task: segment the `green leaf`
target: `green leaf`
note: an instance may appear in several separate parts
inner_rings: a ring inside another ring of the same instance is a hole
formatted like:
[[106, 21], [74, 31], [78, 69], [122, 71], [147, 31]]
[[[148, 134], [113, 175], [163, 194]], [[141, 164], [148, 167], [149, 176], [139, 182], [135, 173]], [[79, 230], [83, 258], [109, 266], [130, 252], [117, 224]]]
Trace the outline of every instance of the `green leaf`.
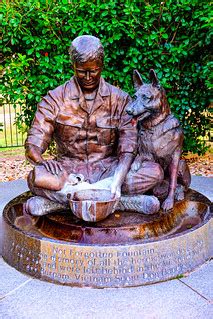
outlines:
[[161, 35], [163, 37], [161, 38], [168, 39], [169, 35], [168, 37], [168, 34], [165, 33]]
[[29, 55], [30, 55], [34, 52], [34, 48], [32, 48], [28, 50], [27, 53]]
[[162, 2], [152, 1], [102, 1], [97, 3], [91, 0], [71, 1], [67, 0], [55, 1], [34, 1], [30, 0], [8, 1], [4, 0], [1, 7], [2, 37], [4, 59], [2, 65], [2, 71], [4, 84], [2, 90], [4, 99], [10, 98], [15, 103], [21, 100], [23, 107], [20, 117], [19, 126], [22, 120], [28, 127], [33, 118], [37, 102], [50, 90], [62, 84], [72, 76], [68, 49], [72, 40], [76, 37], [83, 34], [92, 34], [100, 38], [105, 50], [105, 63], [103, 75], [107, 81], [119, 87], [130, 94], [134, 93], [132, 81], [132, 72], [135, 67], [141, 72], [145, 82], [148, 81], [148, 72], [150, 68], [155, 68], [161, 83], [167, 90], [167, 96], [172, 109], [179, 118], [185, 130], [184, 151], [202, 152], [206, 149], [202, 139], [209, 127], [209, 116], [205, 116], [205, 111], [208, 107], [210, 98], [210, 88], [212, 84], [210, 63], [211, 59], [210, 49], [212, 32], [211, 7], [206, 1], [166, 1]]

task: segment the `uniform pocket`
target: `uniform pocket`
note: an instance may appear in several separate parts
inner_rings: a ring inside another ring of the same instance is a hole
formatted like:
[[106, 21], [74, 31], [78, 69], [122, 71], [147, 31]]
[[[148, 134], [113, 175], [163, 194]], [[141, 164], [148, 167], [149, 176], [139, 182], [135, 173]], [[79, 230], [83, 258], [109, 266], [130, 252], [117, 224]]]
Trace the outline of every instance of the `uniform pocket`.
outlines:
[[104, 117], [96, 120], [96, 124], [98, 129], [97, 140], [98, 140], [98, 144], [102, 145], [106, 145], [110, 144], [115, 143], [116, 137], [117, 128], [119, 119], [118, 118]]
[[63, 113], [61, 113], [57, 116], [56, 121], [56, 133], [57, 137], [63, 141], [67, 141], [70, 143], [74, 143], [78, 137], [79, 135], [80, 129], [82, 128], [84, 121], [84, 119], [73, 117], [70, 116], [70, 115]]

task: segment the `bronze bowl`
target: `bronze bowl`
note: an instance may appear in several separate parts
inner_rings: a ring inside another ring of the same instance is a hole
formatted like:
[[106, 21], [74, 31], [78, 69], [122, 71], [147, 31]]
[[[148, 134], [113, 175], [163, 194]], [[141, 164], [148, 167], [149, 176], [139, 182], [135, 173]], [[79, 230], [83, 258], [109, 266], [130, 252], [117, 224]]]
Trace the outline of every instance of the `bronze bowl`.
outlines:
[[68, 196], [70, 207], [74, 215], [83, 220], [89, 222], [97, 222], [102, 220], [114, 212], [118, 203], [119, 199], [115, 197], [116, 196], [109, 191], [111, 190], [101, 189], [86, 189], [88, 190], [83, 190], [75, 192], [72, 198], [69, 193]]

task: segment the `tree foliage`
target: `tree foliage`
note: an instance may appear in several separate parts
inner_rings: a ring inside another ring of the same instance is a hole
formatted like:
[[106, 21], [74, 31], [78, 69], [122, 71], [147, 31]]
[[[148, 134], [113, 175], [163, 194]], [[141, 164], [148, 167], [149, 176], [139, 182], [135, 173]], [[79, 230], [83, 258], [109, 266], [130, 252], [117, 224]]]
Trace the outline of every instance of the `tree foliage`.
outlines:
[[133, 69], [137, 68], [146, 81], [150, 67], [154, 68], [162, 84], [166, 90], [170, 105], [173, 111], [180, 120], [185, 132], [185, 141], [184, 150], [202, 153], [206, 150], [202, 137], [208, 128], [208, 120], [205, 116], [204, 112], [208, 106], [210, 95], [210, 39], [211, 35], [210, 22], [210, 2], [200, 0], [166, 0], [162, 2], [155, 0], [140, 1], [130, 0], [99, 1], [83, 0], [72, 1], [64, 0], [3, 0], [2, 4], [3, 50], [3, 67], [4, 83], [2, 87], [3, 97], [13, 103], [22, 105], [22, 112], [17, 119], [20, 128], [24, 124], [29, 127], [35, 111], [37, 102], [50, 90], [65, 82], [72, 76], [72, 72], [68, 52], [71, 40], [80, 35], [87, 34], [98, 36], [104, 45], [105, 49], [105, 69], [103, 75], [107, 81], [120, 87], [133, 95], [132, 75]]

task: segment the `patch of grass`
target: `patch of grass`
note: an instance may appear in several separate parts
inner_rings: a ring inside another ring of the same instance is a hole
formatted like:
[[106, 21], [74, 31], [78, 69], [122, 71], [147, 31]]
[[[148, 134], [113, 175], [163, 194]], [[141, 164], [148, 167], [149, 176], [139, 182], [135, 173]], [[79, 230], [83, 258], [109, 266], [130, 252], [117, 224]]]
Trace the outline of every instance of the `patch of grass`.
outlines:
[[[21, 146], [22, 146], [25, 140], [26, 136], [26, 134], [19, 131], [15, 123], [15, 121], [16, 117], [21, 110], [18, 107], [15, 111], [13, 105], [5, 104], [4, 105], [0, 107], [0, 121], [1, 125], [0, 136], [0, 147]], [[23, 132], [24, 132], [24, 128], [23, 127]]]
[[[7, 147], [8, 144], [9, 148], [11, 145], [16, 146], [22, 146], [25, 140], [26, 136], [26, 134], [21, 134], [23, 133], [16, 132], [16, 128], [14, 124], [10, 127], [10, 124], [7, 124], [6, 128], [4, 127], [3, 126], [3, 131], [0, 131], [0, 147]], [[5, 137], [6, 134], [6, 139]]]

